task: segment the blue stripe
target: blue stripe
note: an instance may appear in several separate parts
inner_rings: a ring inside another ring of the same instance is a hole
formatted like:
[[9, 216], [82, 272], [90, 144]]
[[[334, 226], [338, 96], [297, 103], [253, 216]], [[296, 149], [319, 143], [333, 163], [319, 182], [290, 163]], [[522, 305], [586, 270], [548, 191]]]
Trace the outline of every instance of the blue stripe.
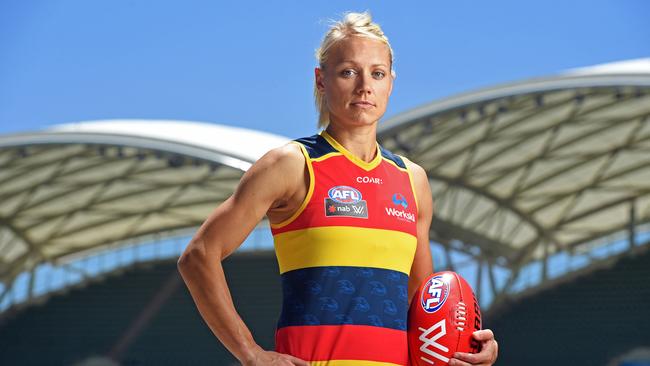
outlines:
[[[329, 153], [338, 152], [334, 147], [330, 145], [325, 138], [318, 134], [293, 140], [300, 143], [306, 148], [309, 155], [312, 159], [318, 158]], [[402, 158], [386, 149], [380, 145], [379, 147], [382, 156], [387, 159], [393, 161], [399, 168], [407, 169], [405, 164]]]
[[337, 150], [328, 143], [322, 136], [317, 134], [309, 137], [299, 138], [294, 141], [301, 143], [306, 149], [310, 157], [310, 158], [314, 159], [333, 152], [337, 152]]
[[406, 331], [408, 305], [407, 290], [408, 276], [398, 271], [376, 268], [335, 266], [305, 268], [282, 273], [283, 297], [283, 305], [278, 327], [302, 325], [335, 325], [348, 324], [377, 326]]
[[392, 161], [399, 167], [405, 169], [407, 169], [405, 164], [402, 158], [399, 156], [380, 146], [380, 150], [383, 157]]

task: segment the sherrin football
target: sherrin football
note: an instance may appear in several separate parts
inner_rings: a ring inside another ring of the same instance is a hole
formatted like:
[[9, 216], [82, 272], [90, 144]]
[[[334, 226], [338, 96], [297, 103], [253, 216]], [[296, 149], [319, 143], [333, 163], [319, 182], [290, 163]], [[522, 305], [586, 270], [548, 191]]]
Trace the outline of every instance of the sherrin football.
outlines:
[[475, 296], [468, 282], [455, 272], [443, 271], [432, 275], [423, 283], [415, 294], [411, 302], [408, 317], [408, 342], [410, 362], [414, 366], [446, 366], [455, 352], [464, 352], [475, 353], [479, 351], [479, 343], [472, 338], [472, 332], [481, 329], [481, 312]]

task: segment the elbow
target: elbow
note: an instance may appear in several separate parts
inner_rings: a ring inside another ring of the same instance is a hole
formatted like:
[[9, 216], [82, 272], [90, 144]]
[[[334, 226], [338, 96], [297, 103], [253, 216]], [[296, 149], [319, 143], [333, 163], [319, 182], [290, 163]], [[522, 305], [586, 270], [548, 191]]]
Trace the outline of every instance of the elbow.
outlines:
[[181, 277], [184, 277], [193, 262], [188, 255], [187, 255], [186, 252], [182, 253], [177, 262], [177, 269], [178, 271], [181, 275]]
[[181, 274], [185, 271], [195, 266], [199, 263], [205, 259], [205, 250], [202, 244], [201, 240], [192, 239], [192, 240], [180, 256], [177, 262], [177, 268]]
[[214, 248], [211, 250], [207, 250], [207, 247], [202, 237], [196, 235], [190, 242], [177, 261], [177, 267], [181, 274], [185, 271], [191, 271], [197, 267], [201, 267], [207, 264], [211, 264], [216, 262], [220, 263], [222, 259], [221, 252]]
[[189, 267], [191, 261], [188, 255], [184, 252], [183, 252], [179, 258], [177, 262], [177, 267], [178, 271], [182, 274], [185, 269]]

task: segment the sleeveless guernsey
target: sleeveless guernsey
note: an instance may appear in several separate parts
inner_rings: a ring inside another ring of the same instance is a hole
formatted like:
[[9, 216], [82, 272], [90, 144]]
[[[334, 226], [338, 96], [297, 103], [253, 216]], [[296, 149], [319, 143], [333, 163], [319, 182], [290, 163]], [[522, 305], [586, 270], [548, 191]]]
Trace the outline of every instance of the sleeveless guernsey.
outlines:
[[307, 360], [313, 366], [372, 366], [407, 365], [408, 355], [406, 327], [408, 306], [407, 291], [408, 277], [416, 249], [417, 202], [411, 176], [402, 159], [377, 144], [378, 152], [372, 162], [365, 162], [355, 157], [324, 131], [319, 135], [295, 140], [300, 146], [306, 160], [310, 181], [307, 195], [301, 206], [294, 215], [282, 223], [271, 225], [283, 289], [283, 305], [276, 332], [276, 350]]

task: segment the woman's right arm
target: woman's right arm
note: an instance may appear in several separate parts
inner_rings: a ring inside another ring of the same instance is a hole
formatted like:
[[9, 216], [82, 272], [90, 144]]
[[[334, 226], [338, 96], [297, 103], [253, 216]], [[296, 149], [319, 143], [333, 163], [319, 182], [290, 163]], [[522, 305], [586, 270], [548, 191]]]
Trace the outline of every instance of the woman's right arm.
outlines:
[[226, 281], [221, 261], [237, 249], [264, 216], [269, 209], [282, 204], [304, 185], [304, 158], [298, 147], [293, 144], [289, 144], [266, 154], [245, 173], [233, 195], [215, 209], [202, 225], [178, 260], [178, 269], [201, 315], [214, 334], [231, 353], [244, 365], [308, 365], [308, 363], [291, 356], [263, 350], [254, 340], [250, 332], [236, 311]]

